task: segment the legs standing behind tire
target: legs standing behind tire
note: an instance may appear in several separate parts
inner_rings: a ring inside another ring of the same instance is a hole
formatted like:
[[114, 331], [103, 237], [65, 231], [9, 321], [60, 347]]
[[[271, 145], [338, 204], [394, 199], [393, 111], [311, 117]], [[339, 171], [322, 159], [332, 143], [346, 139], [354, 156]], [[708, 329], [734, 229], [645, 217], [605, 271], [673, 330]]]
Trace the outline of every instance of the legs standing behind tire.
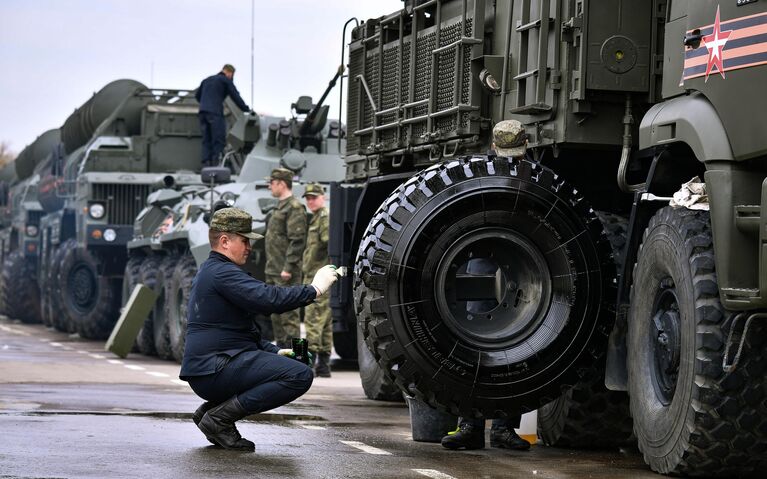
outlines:
[[[297, 309], [283, 313], [271, 315], [274, 337], [277, 346], [281, 348], [291, 348], [291, 338], [296, 338], [300, 337], [300, 310]], [[266, 283], [270, 285], [285, 286], [292, 286], [301, 284], [299, 278], [292, 278], [288, 281], [284, 281], [278, 276], [270, 276], [266, 277]]]
[[321, 377], [330, 377], [331, 373], [329, 365], [329, 360], [332, 348], [332, 320], [331, 311], [329, 307], [329, 295], [323, 295], [315, 301], [315, 303], [305, 307], [305, 315], [304, 319], [306, 330], [306, 337], [309, 344], [309, 350], [317, 356], [318, 361], [315, 371], [316, 376]]
[[[464, 418], [460, 417], [458, 423], [458, 428], [444, 436], [441, 442], [444, 447], [450, 449], [481, 449], [485, 447], [485, 420]], [[492, 420], [490, 439], [491, 447], [519, 450], [527, 450], [531, 447], [528, 442], [518, 436], [514, 429], [519, 427], [521, 415], [514, 415], [507, 418], [497, 418]]]

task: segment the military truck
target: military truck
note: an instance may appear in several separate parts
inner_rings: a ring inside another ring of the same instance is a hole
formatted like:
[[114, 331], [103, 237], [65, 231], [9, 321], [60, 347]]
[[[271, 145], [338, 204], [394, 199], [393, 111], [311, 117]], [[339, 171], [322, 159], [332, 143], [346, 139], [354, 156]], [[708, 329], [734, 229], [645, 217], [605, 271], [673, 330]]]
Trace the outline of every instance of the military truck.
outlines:
[[199, 176], [194, 174], [200, 163], [200, 136], [197, 115], [198, 106], [191, 91], [151, 89], [134, 80], [119, 80], [109, 83], [68, 117], [61, 129], [61, 142], [49, 158], [40, 176], [38, 199], [45, 213], [40, 220], [40, 251], [37, 271], [41, 294], [43, 320], [62, 330], [76, 332], [86, 338], [106, 338], [118, 316], [121, 303], [122, 277], [127, 257], [125, 245], [132, 236], [133, 220], [141, 209], [148, 193], [160, 186], [167, 175], [178, 181], [199, 182]]
[[29, 323], [39, 322], [41, 317], [39, 288], [37, 282], [36, 267], [38, 251], [39, 223], [43, 210], [37, 199], [39, 172], [43, 163], [60, 139], [60, 129], [51, 129], [42, 134], [32, 143], [25, 148], [13, 162], [5, 166], [0, 177], [1, 212], [0, 227], [0, 301], [0, 311], [10, 317]]
[[[343, 178], [343, 164], [338, 147], [343, 131], [338, 121], [328, 121], [328, 106], [322, 103], [335, 82], [336, 76], [316, 105], [309, 96], [302, 96], [290, 106], [293, 114], [289, 120], [266, 116], [242, 129], [237, 121], [230, 132], [228, 143], [235, 146], [246, 156], [238, 175], [230, 177], [225, 154], [223, 168], [203, 168], [201, 183], [180, 188], [173, 185], [149, 195], [146, 206], [136, 219], [133, 239], [128, 243], [129, 257], [125, 271], [126, 292], [139, 282], [150, 287], [158, 293], [158, 298], [137, 339], [138, 349], [144, 353], [181, 361], [184, 352], [188, 299], [192, 281], [200, 264], [207, 259], [210, 249], [208, 238], [208, 224], [211, 212], [225, 206], [237, 206], [253, 215], [255, 231], [264, 233], [269, 213], [277, 204], [268, 189], [268, 177], [272, 169], [282, 166], [295, 172], [293, 194], [300, 198], [308, 181], [327, 183]], [[262, 241], [253, 248], [253, 253], [245, 267], [254, 277], [264, 280], [265, 259]], [[268, 317], [262, 316], [257, 318], [265, 337], [270, 337], [271, 323]]]
[[[493, 417], [540, 408], [542, 437], [575, 445], [587, 443], [584, 424], [608, 438], [625, 438], [628, 409], [609, 417], [598, 416], [609, 394], [629, 398], [635, 439], [651, 469], [663, 473], [729, 477], [764, 470], [767, 447], [765, 307], [767, 303], [767, 262], [763, 246], [767, 223], [766, 138], [759, 114], [764, 108], [767, 3], [754, 1], [600, 0], [429, 0], [405, 2], [403, 10], [363, 23], [353, 31], [349, 52], [347, 178], [332, 189], [331, 260], [354, 268], [355, 274], [333, 294], [334, 316], [341, 321], [355, 311], [373, 366], [362, 372], [366, 390], [383, 390], [393, 384], [432, 406], [457, 415]], [[491, 128], [503, 119], [517, 119], [526, 126], [528, 157], [508, 158], [492, 154]]]

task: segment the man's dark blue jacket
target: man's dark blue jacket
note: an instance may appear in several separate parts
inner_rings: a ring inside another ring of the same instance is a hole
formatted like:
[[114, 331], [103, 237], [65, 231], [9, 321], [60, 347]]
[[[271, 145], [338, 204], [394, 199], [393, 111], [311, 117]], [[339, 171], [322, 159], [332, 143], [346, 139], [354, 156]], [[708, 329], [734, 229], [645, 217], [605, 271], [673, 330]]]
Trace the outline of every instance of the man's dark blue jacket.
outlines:
[[199, 111], [211, 113], [219, 115], [223, 115], [223, 103], [226, 97], [230, 96], [237, 106], [241, 109], [246, 112], [250, 110], [248, 106], [242, 99], [232, 80], [228, 79], [223, 72], [211, 76], [202, 81], [195, 94], [196, 98], [200, 105]]
[[265, 314], [280, 313], [310, 304], [316, 297], [316, 290], [310, 285], [283, 287], [268, 285], [252, 277], [223, 254], [213, 251], [201, 267], [193, 281], [188, 307], [188, 321], [185, 348], [180, 374], [181, 378], [211, 374], [216, 372], [216, 361], [220, 355], [231, 357], [243, 351], [262, 350], [276, 353], [280, 348], [261, 338], [261, 331], [254, 320], [256, 313]]

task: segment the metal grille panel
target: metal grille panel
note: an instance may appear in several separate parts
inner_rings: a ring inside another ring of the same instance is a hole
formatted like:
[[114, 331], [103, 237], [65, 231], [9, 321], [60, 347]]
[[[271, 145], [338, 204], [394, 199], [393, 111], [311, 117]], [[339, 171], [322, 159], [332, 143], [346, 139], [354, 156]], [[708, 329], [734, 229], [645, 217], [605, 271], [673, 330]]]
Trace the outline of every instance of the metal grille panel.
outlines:
[[147, 197], [151, 190], [150, 185], [142, 184], [92, 184], [93, 202], [100, 202], [105, 205], [106, 213], [106, 220], [109, 224], [120, 225], [133, 225], [134, 221], [138, 214], [144, 206]]
[[44, 213], [43, 211], [39, 211], [35, 210], [31, 211], [27, 210], [27, 224], [34, 225], [39, 225], [41, 219]]

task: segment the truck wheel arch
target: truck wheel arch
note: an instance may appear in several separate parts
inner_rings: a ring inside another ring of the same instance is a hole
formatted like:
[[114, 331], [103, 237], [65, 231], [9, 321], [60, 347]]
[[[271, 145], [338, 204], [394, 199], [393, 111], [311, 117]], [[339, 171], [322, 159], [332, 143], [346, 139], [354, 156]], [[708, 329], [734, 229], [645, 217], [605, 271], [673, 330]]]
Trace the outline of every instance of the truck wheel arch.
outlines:
[[715, 109], [705, 96], [699, 93], [695, 93], [655, 104], [644, 116], [639, 128], [639, 148], [643, 149], [683, 142], [689, 146], [697, 159], [701, 161], [715, 160], [734, 161], [734, 156], [726, 132], [719, 116]]

